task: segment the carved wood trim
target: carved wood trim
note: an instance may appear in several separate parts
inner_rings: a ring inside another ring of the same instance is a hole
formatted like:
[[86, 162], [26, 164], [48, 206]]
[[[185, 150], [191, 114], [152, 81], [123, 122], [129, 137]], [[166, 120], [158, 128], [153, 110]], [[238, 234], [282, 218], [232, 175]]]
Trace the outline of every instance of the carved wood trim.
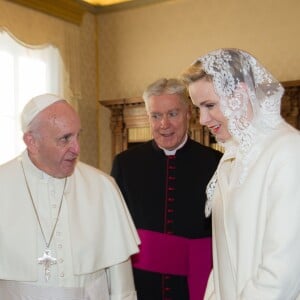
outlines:
[[41, 12], [75, 24], [80, 26], [82, 19], [83, 15], [86, 11], [83, 5], [79, 1], [67, 0], [56, 0], [46, 1], [36, 0], [7, 0], [9, 1]]
[[282, 83], [285, 89], [285, 92], [283, 96], [282, 105], [281, 112], [282, 110], [282, 115], [286, 120], [287, 122], [299, 130], [300, 130], [300, 80], [296, 80], [298, 81], [290, 81], [284, 82]]

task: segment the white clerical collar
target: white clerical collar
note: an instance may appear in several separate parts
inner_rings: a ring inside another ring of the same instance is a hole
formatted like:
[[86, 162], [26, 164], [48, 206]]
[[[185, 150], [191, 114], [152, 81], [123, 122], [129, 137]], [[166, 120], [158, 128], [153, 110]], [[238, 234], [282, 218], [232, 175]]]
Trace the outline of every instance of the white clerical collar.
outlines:
[[166, 156], [175, 155], [177, 150], [183, 147], [185, 144], [188, 138], [188, 137], [187, 133], [182, 143], [176, 148], [172, 150], [165, 149], [161, 147], [158, 148], [161, 148], [163, 150]]

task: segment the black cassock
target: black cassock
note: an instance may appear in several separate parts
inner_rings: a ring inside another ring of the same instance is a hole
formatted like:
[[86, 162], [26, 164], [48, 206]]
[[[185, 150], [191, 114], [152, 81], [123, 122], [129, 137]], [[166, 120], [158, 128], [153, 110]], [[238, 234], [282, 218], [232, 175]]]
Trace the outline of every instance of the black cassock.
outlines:
[[[182, 148], [178, 149], [175, 155], [166, 156], [163, 150], [159, 149], [154, 140], [149, 141], [129, 149], [117, 155], [114, 160], [111, 174], [115, 179], [122, 192], [137, 229], [158, 233], [163, 233], [167, 236], [194, 239], [211, 237], [211, 220], [206, 218], [204, 212], [206, 197], [206, 186], [213, 174], [222, 155], [223, 154], [188, 138], [187, 142]], [[134, 278], [139, 300], [190, 300], [187, 278], [185, 275], [172, 275], [162, 272], [148, 271], [134, 268]], [[202, 257], [203, 260], [211, 261], [211, 252], [208, 257]], [[175, 250], [174, 247], [169, 249], [170, 258]], [[153, 252], [149, 249], [150, 256]], [[200, 284], [205, 286], [206, 282]]]

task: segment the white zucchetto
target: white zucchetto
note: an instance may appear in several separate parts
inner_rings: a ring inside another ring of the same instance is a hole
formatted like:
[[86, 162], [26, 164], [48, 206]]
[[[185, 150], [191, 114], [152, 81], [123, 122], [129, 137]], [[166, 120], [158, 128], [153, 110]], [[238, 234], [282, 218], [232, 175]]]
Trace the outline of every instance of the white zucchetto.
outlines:
[[22, 112], [21, 117], [21, 124], [23, 133], [27, 130], [28, 126], [37, 115], [38, 114], [49, 106], [58, 101], [66, 101], [66, 100], [59, 96], [52, 94], [47, 93], [49, 94], [43, 94], [35, 97], [30, 100], [25, 106]]

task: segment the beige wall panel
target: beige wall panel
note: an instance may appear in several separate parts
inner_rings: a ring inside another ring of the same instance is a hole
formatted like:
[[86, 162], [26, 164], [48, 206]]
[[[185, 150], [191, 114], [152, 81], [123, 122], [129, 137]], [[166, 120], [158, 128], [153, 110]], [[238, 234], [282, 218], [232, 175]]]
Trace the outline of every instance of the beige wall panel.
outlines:
[[97, 87], [98, 83], [98, 67], [97, 44], [97, 28], [96, 23], [97, 21], [95, 16], [91, 14], [84, 15], [82, 23], [80, 27], [80, 77], [81, 91], [82, 97], [78, 104], [83, 130], [80, 138], [81, 146], [81, 160], [82, 160], [96, 167], [99, 167], [99, 158], [98, 113], [99, 106], [98, 101], [99, 96]]

